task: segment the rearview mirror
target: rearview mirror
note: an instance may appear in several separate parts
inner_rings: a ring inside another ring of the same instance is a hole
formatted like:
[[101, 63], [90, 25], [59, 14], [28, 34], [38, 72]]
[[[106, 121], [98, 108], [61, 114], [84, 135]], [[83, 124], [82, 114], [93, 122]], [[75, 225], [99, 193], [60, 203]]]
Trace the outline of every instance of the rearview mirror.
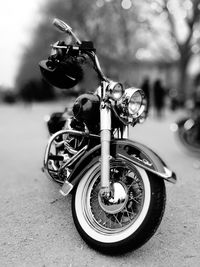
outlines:
[[55, 25], [60, 31], [65, 32], [71, 33], [72, 29], [70, 26], [63, 21], [59, 19], [55, 18], [53, 21], [53, 25]]
[[68, 24], [63, 21], [59, 19], [55, 18], [53, 21], [53, 25], [55, 25], [60, 31], [65, 32], [71, 35], [75, 39], [78, 44], [81, 44], [81, 42], [77, 36], [76, 37], [75, 33], [73, 33], [72, 29]]

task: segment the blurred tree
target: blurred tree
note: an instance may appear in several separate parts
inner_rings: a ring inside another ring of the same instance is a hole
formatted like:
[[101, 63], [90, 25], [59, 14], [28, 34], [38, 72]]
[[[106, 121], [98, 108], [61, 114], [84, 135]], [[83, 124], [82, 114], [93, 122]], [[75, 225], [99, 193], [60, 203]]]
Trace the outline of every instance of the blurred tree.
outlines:
[[139, 39], [134, 37], [139, 28], [143, 26], [144, 22], [138, 21], [137, 10], [140, 6], [126, 10], [121, 7], [121, 0], [114, 1], [102, 0], [91, 1], [87, 0], [84, 1], [80, 0], [73, 1], [73, 0], [52, 0], [40, 11], [43, 15], [43, 20], [36, 29], [32, 42], [24, 53], [16, 81], [18, 89], [30, 80], [39, 78], [40, 74], [38, 64], [39, 61], [49, 56], [50, 49], [49, 45], [54, 42], [65, 38], [64, 34], [59, 32], [53, 28], [51, 21], [55, 16], [69, 23], [83, 40], [92, 40], [97, 50], [104, 67], [108, 72], [112, 72], [114, 70], [109, 66], [122, 66], [128, 64], [134, 60], [135, 51], [142, 45]]
[[164, 17], [165, 23], [167, 27], [165, 32], [162, 31], [162, 34], [167, 36], [174, 48], [178, 53], [177, 61], [180, 75], [179, 78], [179, 82], [178, 86], [180, 97], [184, 100], [186, 94], [188, 74], [187, 71], [188, 66], [193, 55], [200, 53], [200, 29], [199, 31], [200, 23], [200, 0], [156, 0], [154, 1], [148, 1], [154, 13], [160, 17]]

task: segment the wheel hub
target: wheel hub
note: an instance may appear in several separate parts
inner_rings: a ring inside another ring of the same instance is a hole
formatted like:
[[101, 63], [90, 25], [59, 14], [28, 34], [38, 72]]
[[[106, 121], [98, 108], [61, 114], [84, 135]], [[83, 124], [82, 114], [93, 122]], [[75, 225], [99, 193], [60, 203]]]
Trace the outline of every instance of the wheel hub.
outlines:
[[119, 182], [116, 182], [111, 185], [111, 196], [110, 198], [102, 197], [99, 191], [98, 198], [98, 199], [100, 206], [106, 213], [110, 214], [114, 214], [118, 213], [122, 210], [123, 210], [127, 203], [128, 199], [127, 189], [125, 185], [123, 183]]

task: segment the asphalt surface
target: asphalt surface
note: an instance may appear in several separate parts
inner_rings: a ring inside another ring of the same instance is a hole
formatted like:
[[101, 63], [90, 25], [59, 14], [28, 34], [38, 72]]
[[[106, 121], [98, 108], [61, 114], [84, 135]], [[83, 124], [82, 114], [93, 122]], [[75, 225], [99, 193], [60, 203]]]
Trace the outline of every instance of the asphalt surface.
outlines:
[[167, 201], [165, 214], [160, 226], [155, 235], [142, 247], [137, 250], [121, 256], [105, 256], [88, 247], [79, 235], [73, 223], [71, 212], [71, 197], [64, 198], [58, 193], [59, 186], [47, 179], [41, 170], [44, 151], [48, 135], [43, 120], [44, 115], [53, 111], [61, 111], [64, 107], [64, 103], [55, 104], [36, 104], [31, 107], [20, 105], [6, 106], [0, 105], [0, 212], [0, 267], [9, 266], [70, 266], [107, 266], [111, 267], [124, 266], [154, 267], [167, 266], [200, 266], [200, 199], [200, 165], [198, 158], [187, 153], [179, 146], [169, 128], [171, 122], [182, 116], [181, 112], [172, 113], [168, 111], [161, 121], [152, 116], [142, 125], [138, 125], [131, 130], [131, 138], [145, 144], [158, 153], [171, 169], [176, 172], [178, 180], [176, 185], [166, 183], [167, 195]]

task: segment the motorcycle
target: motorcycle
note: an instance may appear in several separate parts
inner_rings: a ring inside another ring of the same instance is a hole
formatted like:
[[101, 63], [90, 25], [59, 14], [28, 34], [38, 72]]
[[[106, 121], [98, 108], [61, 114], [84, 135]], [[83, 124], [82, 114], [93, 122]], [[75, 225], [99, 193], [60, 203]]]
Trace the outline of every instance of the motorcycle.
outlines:
[[144, 93], [141, 89], [133, 87], [124, 89], [123, 84], [108, 79], [103, 73], [94, 47], [92, 42], [80, 41], [69, 25], [58, 19], [54, 19], [53, 24], [60, 30], [73, 38], [69, 45], [65, 40], [53, 43], [50, 58], [39, 63], [42, 76], [51, 84], [62, 89], [70, 88], [79, 83], [83, 76], [83, 72], [81, 66], [86, 60], [90, 60], [99, 78], [99, 84], [94, 93], [84, 93], [76, 99], [72, 108], [72, 116], [67, 116], [65, 111], [52, 114], [47, 121], [48, 128], [51, 135], [46, 148], [44, 159], [44, 170], [48, 177], [61, 185], [60, 192], [64, 197], [72, 193], [72, 213], [75, 226], [83, 239], [92, 247], [104, 253], [112, 254], [126, 252], [140, 247], [151, 238], [160, 224], [165, 208], [166, 196], [165, 181], [176, 183], [176, 175], [165, 164], [157, 154], [147, 147], [135, 141], [129, 140], [129, 127], [144, 121], [146, 109], [146, 101]]
[[200, 152], [200, 114], [198, 110], [193, 107], [193, 104], [191, 108], [189, 106], [188, 111], [188, 115], [180, 119], [176, 122], [171, 124], [170, 127], [172, 131], [176, 134], [176, 137], [180, 144], [188, 151], [194, 154], [199, 154]]

